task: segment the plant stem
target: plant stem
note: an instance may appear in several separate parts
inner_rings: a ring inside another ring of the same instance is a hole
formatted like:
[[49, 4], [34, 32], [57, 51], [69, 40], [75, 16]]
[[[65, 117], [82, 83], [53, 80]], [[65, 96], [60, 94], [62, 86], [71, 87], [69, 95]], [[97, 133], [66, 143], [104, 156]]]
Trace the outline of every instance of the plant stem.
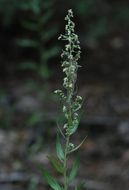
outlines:
[[68, 151], [69, 141], [70, 137], [68, 136], [67, 135], [66, 142], [65, 151], [64, 164], [64, 190], [67, 190], [68, 188], [68, 184], [67, 171], [67, 163], [68, 159], [67, 161]]
[[63, 103], [63, 111], [66, 119], [66, 123], [64, 124], [65, 134], [66, 139], [65, 146], [63, 150], [64, 154], [63, 165], [64, 169], [63, 176], [63, 190], [67, 190], [69, 189], [69, 185], [68, 166], [68, 157], [70, 152], [73, 148], [74, 146], [75, 145], [71, 143], [71, 141], [70, 137], [76, 132], [79, 122], [78, 111], [81, 107], [81, 103], [82, 99], [80, 96], [75, 95], [75, 88], [77, 77], [77, 71], [79, 66], [77, 61], [80, 57], [80, 52], [81, 54], [78, 37], [75, 33], [74, 30], [75, 25], [73, 21], [70, 19], [73, 17], [73, 13], [71, 9], [67, 11], [69, 12], [68, 13], [65, 18], [67, 22], [65, 29], [65, 34], [63, 35], [61, 34], [58, 39], [61, 39], [66, 41], [69, 43], [66, 43], [65, 48], [66, 49], [62, 50], [61, 58], [63, 58], [63, 64], [62, 62], [63, 71], [65, 74], [63, 85], [64, 89], [65, 87], [65, 93], [61, 90], [56, 90], [55, 93], [58, 94], [61, 99]]
[[[67, 170], [68, 166], [67, 168], [68, 162], [68, 154], [69, 148], [70, 136], [68, 133], [66, 136], [66, 142], [65, 151], [64, 166], [64, 190], [68, 190], [69, 183], [68, 182]], [[68, 127], [69, 129], [72, 123], [72, 112], [71, 107], [72, 103], [73, 89], [72, 90], [68, 89], [67, 90], [67, 94], [68, 100], [67, 98], [68, 108], [68, 119], [67, 124], [68, 122]]]

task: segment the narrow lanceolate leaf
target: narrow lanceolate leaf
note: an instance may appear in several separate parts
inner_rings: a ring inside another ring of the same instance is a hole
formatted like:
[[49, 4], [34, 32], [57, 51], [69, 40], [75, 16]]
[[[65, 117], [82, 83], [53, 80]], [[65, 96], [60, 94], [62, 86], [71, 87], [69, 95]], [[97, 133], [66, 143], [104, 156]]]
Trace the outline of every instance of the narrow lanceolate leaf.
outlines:
[[60, 186], [56, 180], [49, 174], [49, 172], [42, 167], [40, 167], [40, 171], [41, 171], [44, 178], [52, 189], [55, 190], [62, 190], [61, 186]]
[[64, 154], [61, 143], [60, 142], [59, 135], [57, 135], [56, 146], [56, 150], [58, 158], [62, 161], [63, 159], [64, 161]]
[[49, 22], [49, 21], [53, 16], [54, 12], [55, 11], [51, 9], [51, 10], [46, 12], [40, 19], [40, 21], [42, 24], [43, 25], [44, 25]]
[[55, 47], [52, 47], [47, 50], [44, 51], [43, 59], [47, 60], [57, 55], [59, 51], [59, 49], [56, 45]]
[[23, 61], [19, 67], [21, 69], [26, 69], [33, 70], [37, 70], [37, 63], [32, 61], [24, 61], [24, 63]]
[[52, 165], [56, 170], [57, 171], [60, 173], [63, 173], [64, 172], [64, 168], [60, 160], [54, 156], [50, 155], [49, 157], [48, 155], [48, 158]]
[[73, 164], [70, 174], [69, 179], [69, 184], [72, 180], [73, 181], [77, 174], [79, 167], [79, 158], [77, 157]]
[[61, 135], [62, 135], [62, 136], [66, 141], [66, 139], [65, 135], [64, 135], [62, 130], [59, 125], [57, 121], [57, 126]]
[[51, 39], [52, 38], [57, 34], [58, 30], [57, 28], [52, 28], [51, 30], [44, 32], [42, 36], [42, 40], [46, 42], [47, 41]]
[[25, 27], [25, 28], [33, 31], [37, 31], [38, 29], [38, 25], [39, 24], [28, 21], [25, 21], [22, 23], [23, 27]]
[[84, 188], [85, 184], [83, 181], [82, 183], [80, 183], [76, 188], [75, 186], [75, 190], [82, 190]]
[[81, 147], [85, 140], [86, 140], [87, 136], [82, 140], [82, 142], [80, 144], [70, 151], [68, 152], [71, 153], [77, 150]]
[[36, 41], [29, 39], [18, 39], [17, 42], [18, 45], [25, 48], [25, 47], [28, 48], [34, 48], [38, 46], [38, 43]]

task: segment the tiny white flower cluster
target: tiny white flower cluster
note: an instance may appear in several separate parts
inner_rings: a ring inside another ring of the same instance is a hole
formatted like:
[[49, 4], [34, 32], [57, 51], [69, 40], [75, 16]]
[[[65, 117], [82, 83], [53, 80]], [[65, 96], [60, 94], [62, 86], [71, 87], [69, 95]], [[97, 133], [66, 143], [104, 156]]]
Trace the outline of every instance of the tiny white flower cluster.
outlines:
[[63, 35], [61, 34], [58, 39], [61, 40], [65, 40], [67, 43], [64, 50], [62, 50], [61, 58], [63, 59], [62, 63], [63, 71], [65, 74], [65, 76], [63, 82], [63, 86], [65, 89], [66, 90], [65, 93], [60, 90], [56, 90], [55, 93], [59, 95], [62, 100], [63, 104], [63, 108], [62, 110], [64, 114], [66, 119], [66, 123], [64, 124], [64, 128], [66, 132], [65, 134], [70, 136], [71, 135], [77, 130], [79, 123], [79, 117], [77, 112], [81, 107], [82, 103], [82, 99], [81, 96], [75, 96], [75, 86], [77, 78], [77, 72], [79, 67], [78, 62], [77, 62], [80, 57], [80, 52], [81, 54], [80, 47], [80, 43], [78, 39], [78, 36], [76, 35], [74, 30], [75, 26], [74, 22], [70, 19], [73, 18], [73, 13], [71, 9], [67, 11], [69, 12], [65, 18], [65, 19], [67, 22], [65, 29], [65, 34]]

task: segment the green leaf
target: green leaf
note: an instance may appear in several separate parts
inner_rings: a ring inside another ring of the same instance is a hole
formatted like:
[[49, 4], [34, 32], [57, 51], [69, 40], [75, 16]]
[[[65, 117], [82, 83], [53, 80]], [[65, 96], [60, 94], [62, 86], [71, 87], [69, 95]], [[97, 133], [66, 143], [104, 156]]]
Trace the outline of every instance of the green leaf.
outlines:
[[27, 29], [34, 31], [37, 31], [38, 29], [38, 24], [33, 22], [28, 21], [24, 21], [22, 24], [22, 26], [26, 28]]
[[41, 121], [41, 115], [40, 115], [36, 112], [34, 113], [32, 113], [28, 119], [27, 124], [27, 125], [32, 126], [33, 126]]
[[32, 70], [37, 70], [37, 67], [36, 62], [26, 61], [27, 62], [22, 62], [20, 66], [20, 69], [25, 69], [23, 70], [27, 69]]
[[30, 2], [30, 6], [31, 10], [35, 13], [33, 14], [39, 14], [41, 10], [40, 1], [35, 0], [31, 0]]
[[49, 21], [52, 17], [54, 13], [54, 10], [49, 10], [51, 11], [47, 11], [40, 19], [41, 24], [44, 25], [49, 22]]
[[79, 184], [76, 188], [75, 186], [75, 190], [82, 190], [84, 187], [85, 183], [83, 182], [81, 182], [80, 185]]
[[42, 40], [46, 42], [47, 41], [54, 37], [57, 33], [58, 29], [57, 31], [57, 28], [53, 28], [43, 33], [42, 38]]
[[66, 141], [66, 139], [65, 135], [64, 135], [62, 130], [59, 125], [57, 121], [57, 126], [61, 135], [62, 135], [62, 136]]
[[[52, 72], [49, 68], [47, 64], [43, 64], [39, 67], [38, 72], [38, 73], [40, 77], [45, 79], [49, 79], [52, 74]], [[43, 61], [43, 63], [44, 63], [44, 62]]]
[[70, 151], [68, 152], [71, 153], [77, 150], [81, 147], [85, 140], [86, 140], [87, 136], [82, 140], [82, 142], [80, 144]]
[[79, 121], [76, 120], [75, 124], [74, 122], [73, 125], [69, 130], [69, 134], [71, 135], [75, 133], [78, 128], [79, 124]]
[[35, 41], [30, 39], [20, 39], [16, 41], [18, 45], [22, 47], [26, 47], [27, 49], [27, 47], [31, 48], [39, 46], [37, 45], [39, 44]]
[[61, 186], [60, 186], [56, 180], [49, 174], [49, 172], [42, 167], [39, 168], [42, 173], [44, 177], [44, 178], [52, 189], [57, 190], [62, 190]]
[[54, 156], [50, 155], [52, 156], [48, 156], [49, 161], [50, 161], [53, 166], [59, 173], [63, 173], [64, 169], [63, 165], [62, 164], [59, 159], [58, 159]]
[[42, 57], [42, 62], [43, 60], [47, 61], [51, 58], [55, 56], [59, 53], [59, 49], [56, 45], [55, 47], [49, 48], [48, 50], [44, 51]]
[[59, 135], [57, 135], [56, 144], [56, 150], [58, 158], [62, 161], [63, 159], [64, 161], [64, 154], [61, 143], [60, 142]]
[[79, 167], [79, 158], [77, 157], [73, 164], [70, 174], [69, 178], [69, 182], [73, 181], [77, 174]]

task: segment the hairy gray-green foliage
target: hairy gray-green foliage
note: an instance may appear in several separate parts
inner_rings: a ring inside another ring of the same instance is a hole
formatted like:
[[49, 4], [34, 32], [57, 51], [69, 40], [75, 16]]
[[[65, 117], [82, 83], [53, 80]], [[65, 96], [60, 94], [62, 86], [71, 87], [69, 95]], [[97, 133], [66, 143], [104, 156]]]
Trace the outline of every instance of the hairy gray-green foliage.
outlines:
[[[79, 118], [78, 113], [82, 105], [82, 97], [77, 95], [75, 95], [76, 89], [77, 72], [79, 67], [78, 60], [79, 60], [81, 51], [80, 50], [80, 43], [77, 36], [74, 31], [75, 25], [73, 21], [72, 22], [73, 14], [71, 8], [68, 12], [67, 17], [66, 15], [65, 20], [67, 23], [65, 27], [65, 33], [64, 35], [60, 34], [59, 41], [60, 39], [66, 42], [65, 48], [62, 52], [61, 56], [62, 60], [62, 65], [63, 71], [65, 74], [64, 80], [63, 84], [64, 90], [56, 90], [55, 92], [59, 97], [62, 102], [63, 106], [62, 111], [63, 111], [66, 122], [64, 124], [63, 129], [59, 127], [59, 131], [60, 131], [63, 138], [64, 138], [64, 142], [62, 145], [62, 142], [59, 136], [59, 134], [57, 135], [56, 146], [56, 156], [50, 155], [48, 158], [55, 169], [58, 172], [63, 175], [63, 184], [61, 184], [54, 179], [49, 172], [42, 167], [41, 170], [43, 174], [44, 177], [52, 189], [57, 190], [68, 190], [71, 182], [74, 180], [77, 174], [79, 166], [79, 161], [78, 157], [75, 159], [73, 163], [71, 168], [68, 168], [69, 154], [75, 151], [81, 146], [85, 139], [79, 144], [81, 145], [75, 146], [71, 141], [71, 137], [76, 131], [79, 125]], [[75, 187], [75, 190], [81, 190], [82, 184], [80, 185]]]

